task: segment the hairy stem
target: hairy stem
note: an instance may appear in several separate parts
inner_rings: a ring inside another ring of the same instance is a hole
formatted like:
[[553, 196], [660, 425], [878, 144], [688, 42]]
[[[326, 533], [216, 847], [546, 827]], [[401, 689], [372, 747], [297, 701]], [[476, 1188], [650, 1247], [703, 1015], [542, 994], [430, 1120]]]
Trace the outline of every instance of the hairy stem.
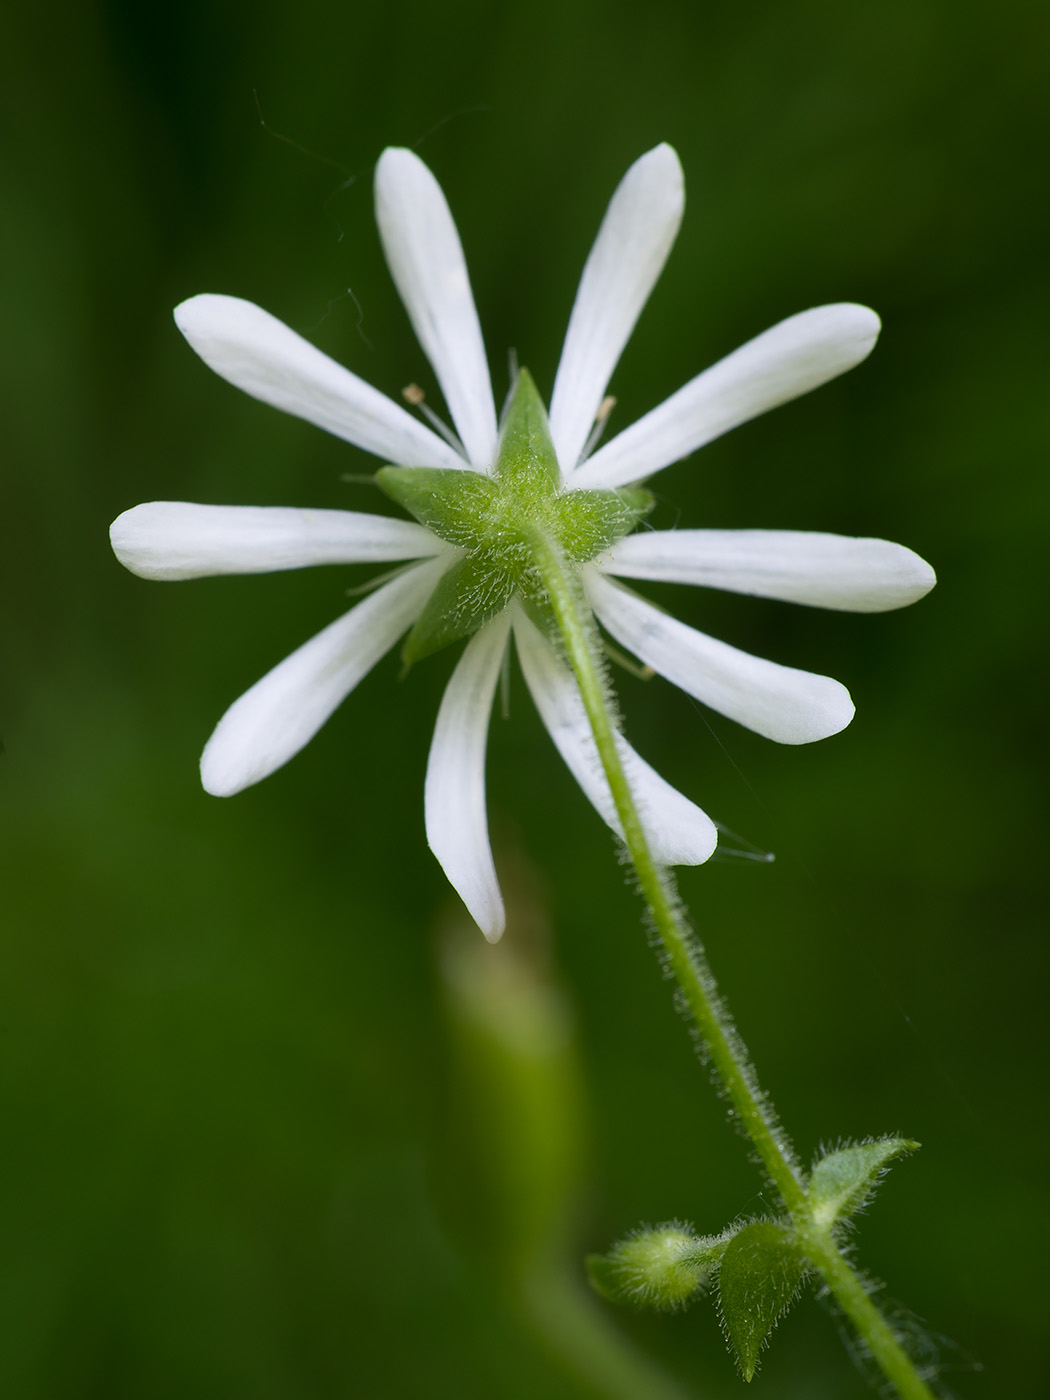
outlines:
[[575, 577], [567, 570], [556, 546], [537, 531], [532, 540], [533, 556], [558, 624], [565, 651], [575, 676], [620, 822], [624, 841], [664, 954], [702, 1038], [704, 1048], [738, 1119], [794, 1222], [805, 1254], [903, 1400], [932, 1400], [931, 1392], [829, 1231], [814, 1220], [800, 1164], [767, 1096], [760, 1089], [755, 1069], [725, 1007], [699, 938], [688, 925], [670, 873], [656, 862], [616, 744], [616, 727], [603, 677], [592, 617]]

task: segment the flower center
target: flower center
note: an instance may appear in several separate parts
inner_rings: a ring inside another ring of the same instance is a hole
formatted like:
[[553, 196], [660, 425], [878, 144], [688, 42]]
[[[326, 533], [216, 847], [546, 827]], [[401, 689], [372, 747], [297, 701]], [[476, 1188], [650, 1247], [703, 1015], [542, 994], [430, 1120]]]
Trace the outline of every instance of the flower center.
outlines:
[[569, 566], [578, 566], [596, 557], [633, 530], [653, 505], [651, 493], [638, 489], [565, 491], [549, 430], [545, 408], [528, 371], [521, 370], [505, 414], [493, 476], [466, 470], [384, 466], [376, 475], [381, 488], [435, 534], [461, 551], [449, 565], [404, 645], [403, 656], [408, 664], [472, 633], [497, 614], [517, 595], [543, 630], [551, 630], [545, 590], [535, 565], [536, 541], [557, 549]]

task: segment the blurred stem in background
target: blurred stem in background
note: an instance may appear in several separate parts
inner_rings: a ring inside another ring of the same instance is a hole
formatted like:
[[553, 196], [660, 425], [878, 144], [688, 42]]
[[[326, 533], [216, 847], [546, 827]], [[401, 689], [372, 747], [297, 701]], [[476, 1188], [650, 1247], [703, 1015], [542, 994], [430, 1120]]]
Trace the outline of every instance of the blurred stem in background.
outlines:
[[510, 1310], [559, 1368], [588, 1393], [612, 1400], [684, 1400], [684, 1394], [614, 1330], [583, 1284], [574, 1226], [585, 1155], [586, 1109], [570, 1004], [550, 973], [545, 917], [526, 875], [519, 873], [507, 890], [510, 931], [498, 945], [483, 944], [469, 920], [448, 927], [441, 946], [440, 976], [451, 1047], [450, 1111], [447, 1123], [447, 1192], [459, 1218], [457, 1234], [506, 1298]]

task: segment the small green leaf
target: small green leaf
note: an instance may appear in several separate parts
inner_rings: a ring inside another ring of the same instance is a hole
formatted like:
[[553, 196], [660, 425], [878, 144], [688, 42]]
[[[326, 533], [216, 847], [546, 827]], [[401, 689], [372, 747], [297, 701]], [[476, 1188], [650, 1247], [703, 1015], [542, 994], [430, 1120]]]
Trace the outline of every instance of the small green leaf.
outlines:
[[698, 1237], [688, 1228], [675, 1221], [652, 1229], [640, 1229], [615, 1244], [608, 1253], [587, 1255], [586, 1263], [592, 1286], [610, 1301], [667, 1310], [683, 1307], [698, 1295], [709, 1281], [726, 1246], [727, 1236]]
[[910, 1139], [887, 1137], [839, 1149], [824, 1156], [813, 1166], [808, 1189], [815, 1222], [828, 1227], [841, 1217], [853, 1214], [869, 1199], [890, 1162], [917, 1149], [920, 1145]]
[[770, 1221], [757, 1221], [743, 1227], [730, 1241], [725, 1251], [719, 1275], [719, 1297], [721, 1314], [727, 1338], [736, 1354], [744, 1379], [750, 1382], [755, 1372], [760, 1350], [777, 1322], [794, 1300], [807, 1269], [807, 1265], [792, 1231], [786, 1226]]

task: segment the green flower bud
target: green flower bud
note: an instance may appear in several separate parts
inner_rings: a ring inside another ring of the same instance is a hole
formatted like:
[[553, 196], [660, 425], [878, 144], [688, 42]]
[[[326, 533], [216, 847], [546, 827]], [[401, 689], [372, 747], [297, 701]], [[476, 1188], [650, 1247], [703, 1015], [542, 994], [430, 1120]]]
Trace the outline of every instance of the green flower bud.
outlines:
[[619, 1242], [607, 1254], [587, 1256], [587, 1266], [591, 1281], [596, 1290], [611, 1301], [668, 1310], [684, 1307], [703, 1291], [710, 1280], [728, 1241], [728, 1235], [698, 1238], [689, 1226], [678, 1222], [670, 1222], [654, 1228], [638, 1230]]

